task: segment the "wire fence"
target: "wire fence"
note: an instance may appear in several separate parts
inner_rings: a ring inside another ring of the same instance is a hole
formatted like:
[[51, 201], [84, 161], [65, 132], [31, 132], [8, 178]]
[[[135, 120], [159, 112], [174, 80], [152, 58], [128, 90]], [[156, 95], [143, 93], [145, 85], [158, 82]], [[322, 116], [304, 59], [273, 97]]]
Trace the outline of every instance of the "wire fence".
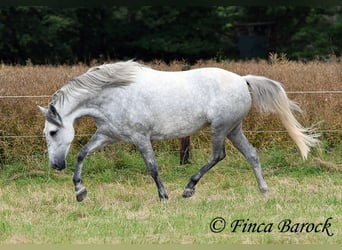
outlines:
[[[305, 91], [285, 91], [289, 94], [342, 94], [342, 90], [307, 90]], [[4, 96], [0, 96], [0, 100], [3, 99], [28, 99], [49, 98], [52, 96], [50, 95], [20, 95], [16, 96], [10, 95], [2, 95]], [[18, 138], [23, 139], [42, 138], [45, 136], [43, 135], [10, 135], [6, 134], [6, 132], [0, 130], [0, 138], [3, 139], [13, 139]], [[248, 133], [287, 133], [287, 131], [283, 130], [246, 130], [243, 132]], [[341, 133], [342, 129], [326, 129], [324, 130], [316, 130], [317, 133]], [[93, 134], [80, 134], [75, 136], [79, 137], [88, 137], [92, 135]]]
[[[310, 90], [306, 91], [286, 91], [286, 93], [291, 94], [342, 94], [342, 90], [317, 90], [319, 91], [311, 90], [313, 91]], [[4, 96], [0, 96], [0, 99], [17, 99], [26, 98], [30, 99], [39, 98], [49, 98], [52, 96], [50, 95], [34, 95], [36, 96], [28, 95], [16, 96], [10, 95], [6, 95]]]
[[51, 97], [50, 95], [46, 95], [32, 96], [13, 96], [7, 95], [9, 96], [0, 96], [0, 99], [19, 99], [26, 98], [30, 99], [39, 98], [47, 98]]
[[[14, 139], [18, 138], [19, 139], [26, 139], [41, 138], [45, 138], [45, 136], [43, 135], [0, 135], [0, 138], [3, 139]], [[244, 130], [244, 133], [289, 133], [285, 130]], [[325, 130], [315, 130], [315, 132], [320, 133], [341, 133], [342, 131], [342, 129], [327, 129]], [[89, 137], [93, 135], [94, 134], [77, 134], [79, 135], [75, 135], [75, 137]]]

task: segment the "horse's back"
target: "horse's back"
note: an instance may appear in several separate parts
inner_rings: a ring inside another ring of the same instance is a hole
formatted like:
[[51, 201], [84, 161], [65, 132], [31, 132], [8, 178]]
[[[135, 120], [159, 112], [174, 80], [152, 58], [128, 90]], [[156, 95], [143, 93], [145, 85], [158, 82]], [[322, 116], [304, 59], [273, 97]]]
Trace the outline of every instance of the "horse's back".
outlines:
[[146, 69], [136, 84], [142, 87], [139, 92], [143, 92], [148, 103], [147, 107], [155, 123], [156, 131], [160, 131], [163, 134], [170, 134], [172, 138], [173, 135], [178, 133], [177, 137], [193, 133], [214, 122], [230, 122], [234, 123], [244, 117], [250, 109], [250, 96], [246, 82], [237, 74], [218, 68], [203, 68], [180, 72], [168, 72]]
[[146, 68], [137, 80], [137, 87], [148, 95], [160, 106], [174, 106], [178, 108], [187, 105], [193, 109], [198, 108], [209, 111], [211, 108], [214, 113], [225, 108], [230, 108], [234, 103], [236, 108], [244, 108], [239, 106], [239, 104], [250, 107], [250, 95], [246, 81], [240, 76], [232, 72], [224, 70], [220, 68], [200, 68], [187, 71], [171, 72], [153, 70]]

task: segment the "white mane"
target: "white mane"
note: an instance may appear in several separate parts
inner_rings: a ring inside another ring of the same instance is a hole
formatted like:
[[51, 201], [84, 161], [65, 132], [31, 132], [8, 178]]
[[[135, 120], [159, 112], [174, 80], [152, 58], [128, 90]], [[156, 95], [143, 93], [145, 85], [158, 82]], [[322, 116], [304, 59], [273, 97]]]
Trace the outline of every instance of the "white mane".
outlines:
[[115, 87], [126, 86], [130, 84], [135, 81], [136, 74], [140, 68], [145, 66], [136, 62], [131, 60], [124, 62], [120, 62], [108, 64], [104, 64], [100, 66], [96, 66], [91, 68], [85, 73], [68, 81], [62, 88], [53, 94], [52, 99], [52, 104], [56, 104], [57, 101], [62, 105], [65, 97], [69, 95], [74, 96], [74, 97], [91, 93], [96, 94], [104, 88], [109, 87]]

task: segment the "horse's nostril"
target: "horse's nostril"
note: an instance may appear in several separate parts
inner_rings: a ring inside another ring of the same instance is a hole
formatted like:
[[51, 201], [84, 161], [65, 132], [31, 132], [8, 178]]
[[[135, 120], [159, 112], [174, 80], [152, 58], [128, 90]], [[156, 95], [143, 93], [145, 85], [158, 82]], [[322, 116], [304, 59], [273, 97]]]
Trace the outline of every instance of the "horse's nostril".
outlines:
[[54, 169], [58, 169], [58, 165], [56, 164], [51, 164], [52, 168]]
[[65, 163], [60, 164], [52, 163], [51, 164], [52, 168], [60, 171], [64, 169], [65, 169], [66, 165]]

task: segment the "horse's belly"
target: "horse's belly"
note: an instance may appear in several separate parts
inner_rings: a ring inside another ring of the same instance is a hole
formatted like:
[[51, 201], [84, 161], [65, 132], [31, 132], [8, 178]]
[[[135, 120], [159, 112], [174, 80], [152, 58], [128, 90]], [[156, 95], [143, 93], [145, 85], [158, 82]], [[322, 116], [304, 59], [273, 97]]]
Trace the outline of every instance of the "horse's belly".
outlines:
[[188, 136], [196, 132], [209, 125], [207, 121], [204, 117], [185, 117], [182, 119], [178, 119], [178, 117], [170, 117], [170, 119], [167, 119], [167, 122], [160, 123], [156, 123], [151, 132], [151, 139], [156, 140], [169, 139], [174, 138], [178, 138]]

